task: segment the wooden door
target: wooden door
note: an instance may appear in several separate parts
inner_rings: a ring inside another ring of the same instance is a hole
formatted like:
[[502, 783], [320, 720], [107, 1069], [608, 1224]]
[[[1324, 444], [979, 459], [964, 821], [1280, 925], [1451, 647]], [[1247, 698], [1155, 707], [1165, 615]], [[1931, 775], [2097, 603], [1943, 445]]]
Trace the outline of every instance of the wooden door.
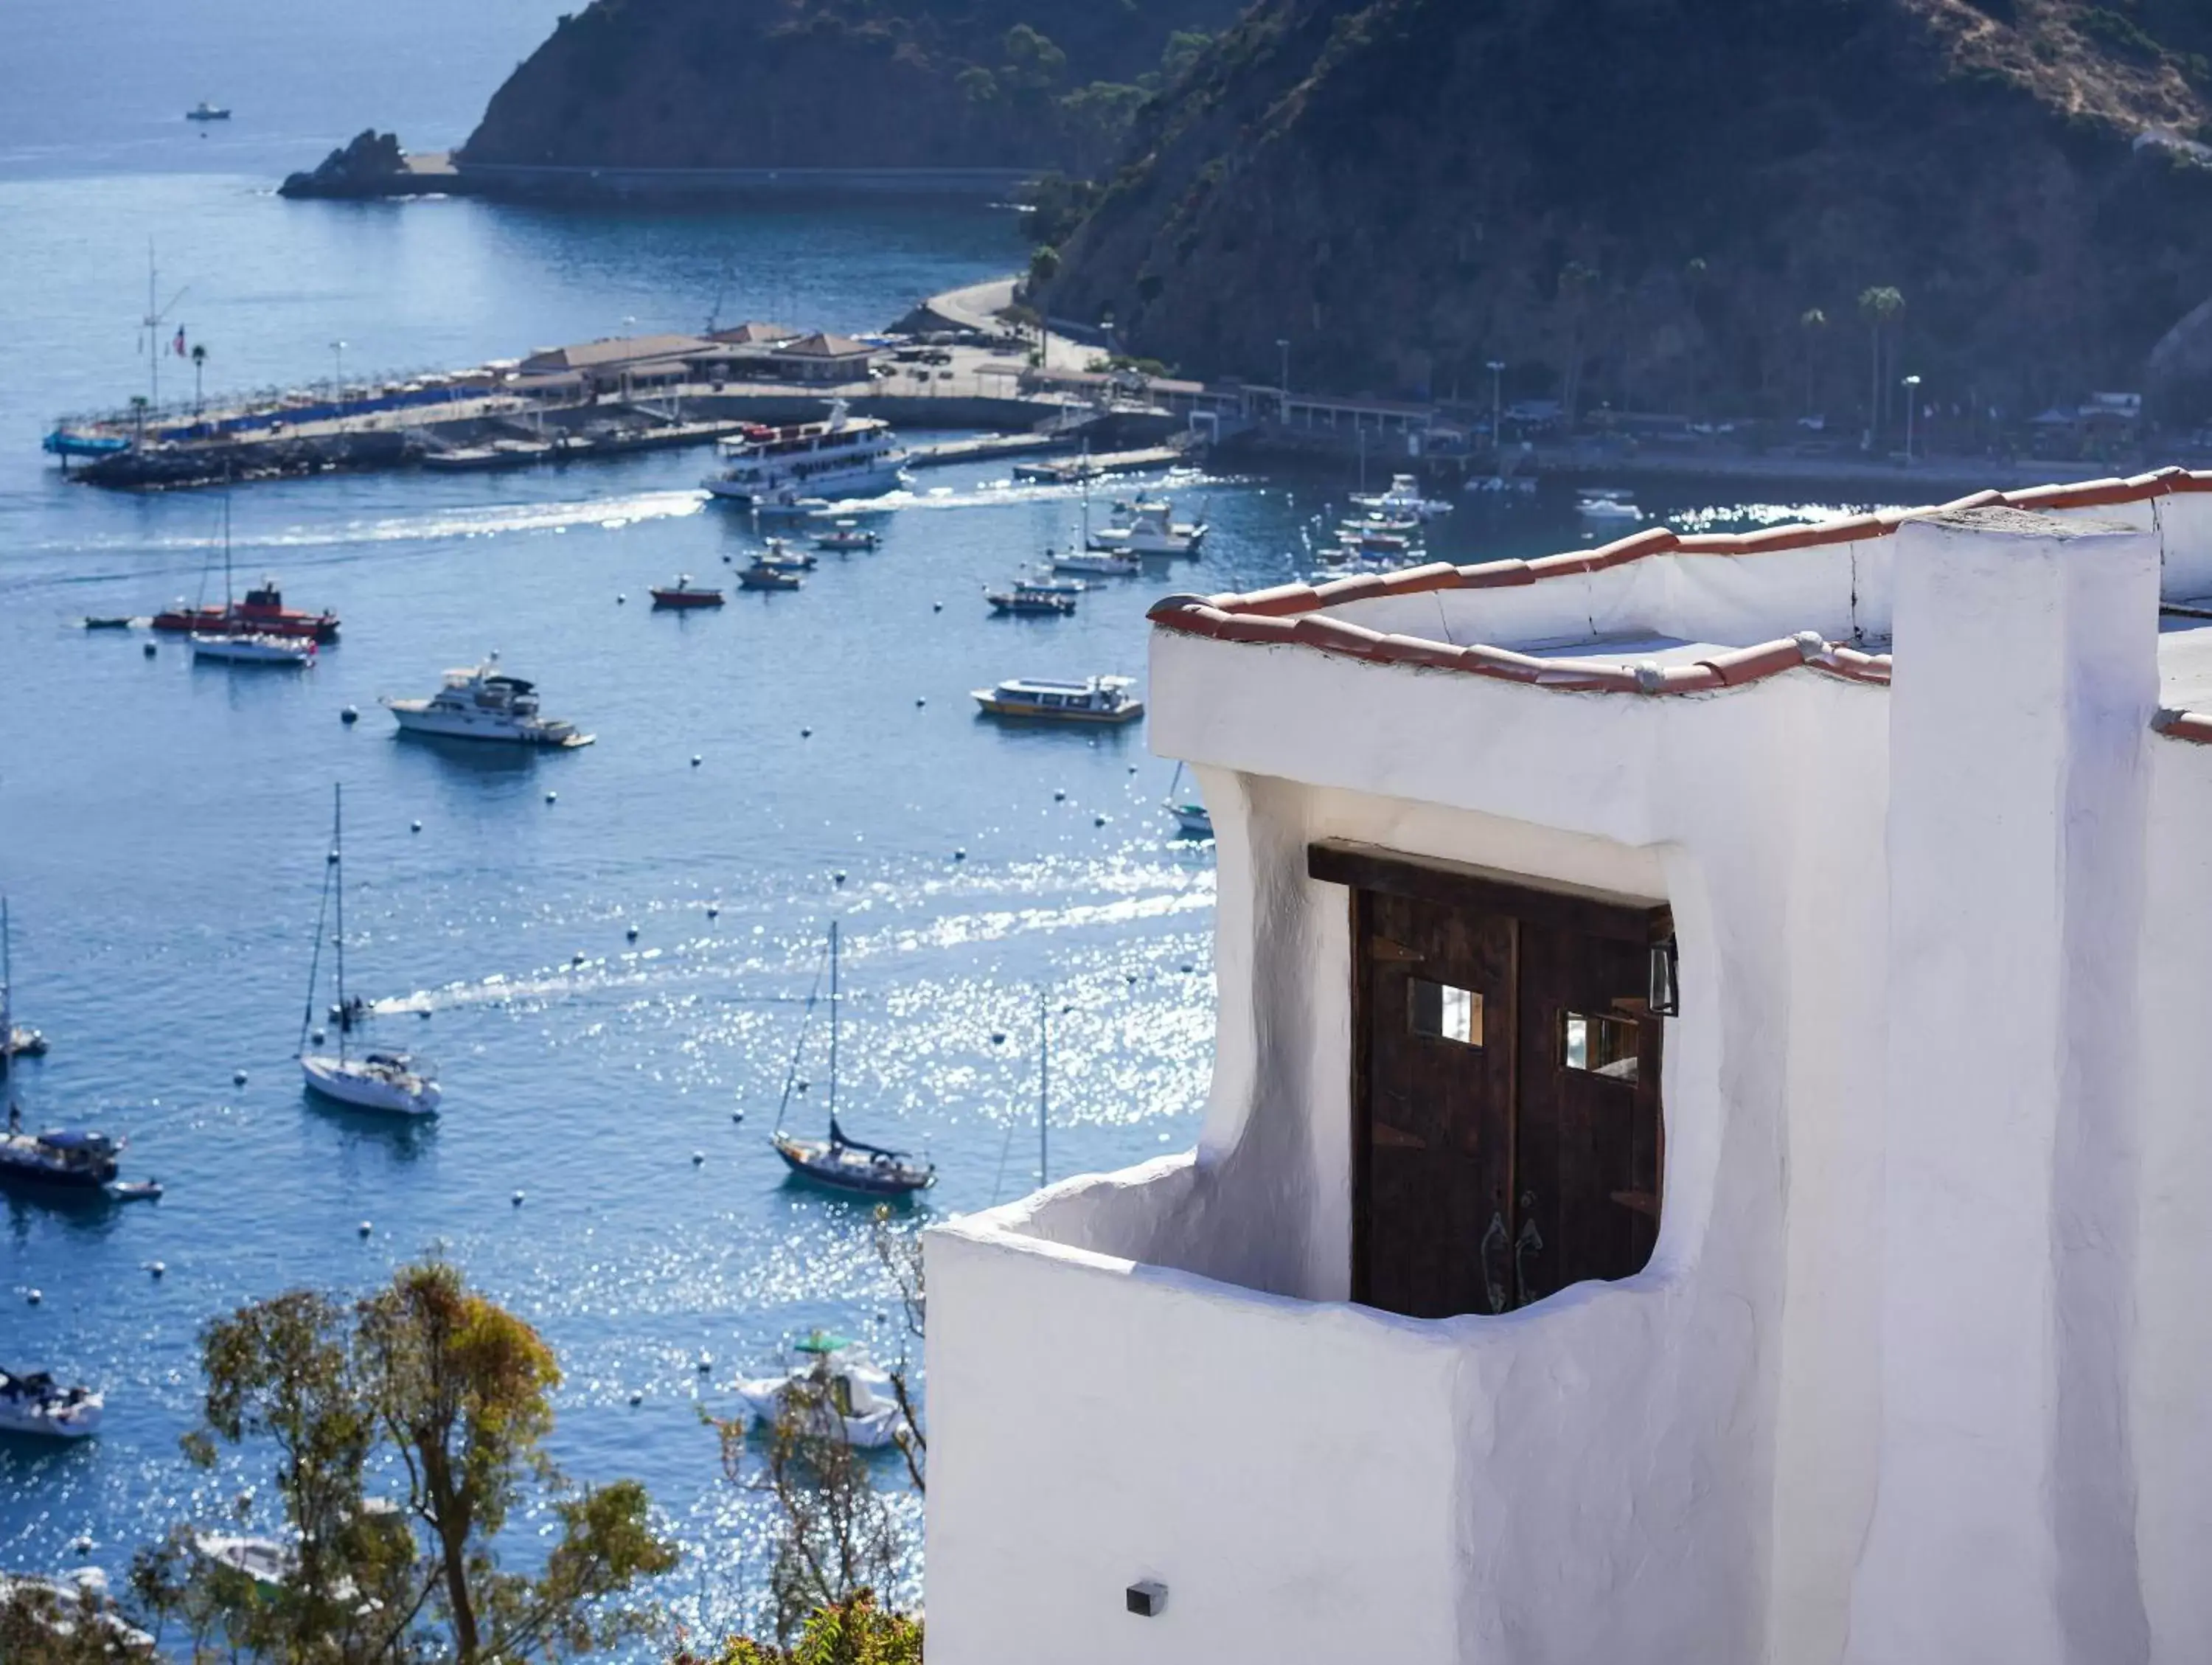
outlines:
[[1620, 1279], [1642, 1269], [1656, 1242], [1663, 1158], [1660, 1086], [1662, 1025], [1647, 1007], [1651, 947], [1672, 932], [1666, 908], [1522, 886], [1479, 875], [1315, 846], [1313, 874], [1351, 884], [1355, 965], [1354, 1299], [1420, 1318], [1507, 1311], [1585, 1279]]
[[1649, 945], [1533, 923], [1521, 930], [1516, 1128], [1515, 1272], [1517, 1300], [1533, 1301], [1575, 1282], [1628, 1276], [1646, 1264], [1656, 1240], [1660, 1188], [1659, 1023], [1648, 1013]]
[[1434, 908], [1405, 897], [1358, 891], [1365, 1001], [1371, 1035], [1364, 1145], [1366, 1218], [1382, 1225], [1365, 1233], [1365, 1300], [1392, 1310], [1424, 1317], [1506, 1310], [1505, 1266], [1511, 1208], [1515, 922], [1509, 917]]

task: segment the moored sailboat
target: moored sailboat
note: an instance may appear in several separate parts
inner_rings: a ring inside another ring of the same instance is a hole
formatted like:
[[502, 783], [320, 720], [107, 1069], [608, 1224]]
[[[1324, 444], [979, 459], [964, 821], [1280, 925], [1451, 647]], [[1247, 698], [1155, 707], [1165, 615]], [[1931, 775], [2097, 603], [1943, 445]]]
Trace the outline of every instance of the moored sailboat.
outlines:
[[[769, 1141], [793, 1173], [840, 1192], [884, 1199], [906, 1198], [935, 1182], [934, 1166], [927, 1158], [852, 1139], [845, 1134], [838, 1120], [836, 1103], [839, 1025], [839, 927], [834, 920], [830, 926], [828, 951], [830, 989], [830, 1097], [827, 1139], [813, 1139], [787, 1133], [781, 1129], [794, 1090], [799, 1051], [805, 1044], [803, 1026]], [[810, 992], [806, 1011], [811, 1017], [815, 995]]]
[[[368, 1003], [346, 993], [344, 957], [342, 786], [334, 786], [333, 840], [326, 862], [322, 913], [319, 913], [316, 942], [303, 1020], [299, 1060], [307, 1087], [319, 1094], [355, 1108], [408, 1116], [424, 1116], [436, 1113], [441, 1098], [433, 1065], [404, 1053], [375, 1050], [351, 1055], [348, 1042], [352, 1031], [368, 1018]], [[327, 1017], [337, 1032], [335, 1051], [309, 1051], [323, 1043], [323, 1031], [314, 1028], [324, 921], [334, 912], [332, 935], [337, 1000]]]

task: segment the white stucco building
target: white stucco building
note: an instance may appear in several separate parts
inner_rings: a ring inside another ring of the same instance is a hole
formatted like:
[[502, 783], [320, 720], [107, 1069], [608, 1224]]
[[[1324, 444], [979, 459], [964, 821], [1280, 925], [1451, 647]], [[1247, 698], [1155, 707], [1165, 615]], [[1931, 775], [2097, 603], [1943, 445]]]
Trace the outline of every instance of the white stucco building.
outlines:
[[[1218, 828], [1219, 1019], [1212, 1094], [1197, 1151], [1050, 1190], [930, 1233], [929, 1644], [933, 1664], [1391, 1661], [1396, 1665], [2120, 1665], [2212, 1659], [2212, 1074], [2201, 1047], [2212, 979], [2212, 477], [2172, 471], [1823, 526], [1714, 538], [1650, 530], [1597, 550], [1159, 604], [1153, 612], [1153, 745], [1197, 767]], [[1126, 1610], [1139, 1583], [1161, 1589], [1151, 1617]]]

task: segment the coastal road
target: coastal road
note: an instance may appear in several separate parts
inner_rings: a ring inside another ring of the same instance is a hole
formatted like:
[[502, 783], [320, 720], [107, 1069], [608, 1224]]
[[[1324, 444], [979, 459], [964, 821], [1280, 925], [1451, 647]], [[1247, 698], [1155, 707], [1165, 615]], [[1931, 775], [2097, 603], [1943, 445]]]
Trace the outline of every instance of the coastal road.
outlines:
[[[1014, 302], [1018, 277], [1008, 275], [931, 297], [925, 306], [951, 326], [995, 334], [1006, 327], [997, 315]], [[1066, 369], [1084, 367], [1098, 355], [1098, 349], [1060, 334], [1048, 333], [1046, 361], [1055, 368]]]

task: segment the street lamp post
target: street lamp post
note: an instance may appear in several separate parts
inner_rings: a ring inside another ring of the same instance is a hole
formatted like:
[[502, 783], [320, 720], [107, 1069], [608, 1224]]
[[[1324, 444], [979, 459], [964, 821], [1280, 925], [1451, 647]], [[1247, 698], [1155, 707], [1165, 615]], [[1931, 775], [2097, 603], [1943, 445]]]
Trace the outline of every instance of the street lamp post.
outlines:
[[1918, 402], [1917, 391], [1923, 379], [1917, 374], [1902, 378], [1902, 385], [1906, 389], [1907, 399], [1905, 453], [1905, 465], [1911, 467], [1913, 459], [1913, 440], [1916, 408]]
[[1280, 410], [1284, 426], [1287, 428], [1290, 424], [1289, 413], [1290, 385], [1289, 374], [1289, 362], [1290, 343], [1287, 338], [1278, 338], [1276, 344], [1279, 353], [1280, 372], [1279, 376]]
[[1491, 360], [1486, 364], [1492, 377], [1493, 404], [1491, 435], [1494, 459], [1502, 458], [1502, 403], [1501, 383], [1502, 371], [1505, 367], [1503, 361]]

